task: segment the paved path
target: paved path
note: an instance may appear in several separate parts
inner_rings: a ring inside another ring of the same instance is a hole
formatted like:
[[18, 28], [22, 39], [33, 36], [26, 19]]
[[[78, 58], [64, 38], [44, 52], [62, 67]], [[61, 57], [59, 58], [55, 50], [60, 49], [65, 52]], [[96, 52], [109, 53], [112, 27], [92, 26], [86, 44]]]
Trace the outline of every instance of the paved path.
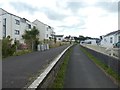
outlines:
[[52, 60], [59, 54], [68, 46], [66, 45], [67, 46], [63, 46], [56, 48], [51, 49], [47, 51], [41, 52], [35, 52], [28, 54], [20, 56], [15, 56], [8, 58], [5, 59], [7, 60], [3, 60], [2, 65], [3, 74], [2, 72], [3, 77], [1, 78], [3, 78], [2, 82], [3, 80], [2, 85], [3, 83], [3, 88], [22, 88], [27, 84], [28, 84], [30, 78], [38, 74], [38, 72], [44, 68], [44, 66], [48, 64], [48, 62], [50, 62]]
[[105, 75], [103, 71], [98, 68], [86, 55], [80, 50], [80, 46], [78, 45], [76, 45], [73, 50], [71, 57], [68, 64], [68, 68], [66, 74], [64, 88], [113, 88], [117, 87], [111, 80], [110, 78]]

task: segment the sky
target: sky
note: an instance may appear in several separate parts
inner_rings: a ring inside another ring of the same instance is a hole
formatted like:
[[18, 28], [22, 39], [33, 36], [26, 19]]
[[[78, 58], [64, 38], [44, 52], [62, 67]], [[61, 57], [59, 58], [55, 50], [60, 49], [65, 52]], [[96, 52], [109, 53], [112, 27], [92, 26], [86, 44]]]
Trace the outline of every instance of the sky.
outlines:
[[110, 32], [118, 30], [118, 1], [120, 0], [0, 0], [0, 8], [1, 8], [11, 13], [16, 15], [27, 19], [31, 21], [32, 22], [37, 19], [44, 23], [49, 25], [53, 27], [57, 35], [61, 35], [68, 36], [68, 35], [75, 36], [84, 35], [82, 36], [87, 36], [95, 38], [99, 38], [101, 35], [105, 35]]

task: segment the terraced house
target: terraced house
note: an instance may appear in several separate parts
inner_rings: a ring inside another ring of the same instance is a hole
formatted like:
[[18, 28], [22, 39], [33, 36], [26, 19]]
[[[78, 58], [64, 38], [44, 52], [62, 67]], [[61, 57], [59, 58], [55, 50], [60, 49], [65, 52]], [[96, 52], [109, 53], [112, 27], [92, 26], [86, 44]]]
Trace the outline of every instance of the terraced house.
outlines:
[[13, 14], [10, 13], [6, 11], [1, 8], [0, 9], [0, 39], [3, 39], [1, 38], [9, 36], [13, 39], [12, 43], [14, 43], [14, 40], [18, 40], [21, 42], [19, 43], [24, 43], [24, 41], [22, 37], [23, 33], [24, 35], [25, 30], [31, 30], [31, 27], [32, 29], [34, 25], [37, 29], [38, 29], [40, 33], [39, 38], [39, 40], [49, 39], [50, 37], [52, 38], [54, 36], [55, 32], [54, 32], [52, 27], [41, 22], [40, 24], [36, 22], [38, 21], [36, 19], [34, 22], [30, 22], [30, 21], [24, 18], [22, 18]]

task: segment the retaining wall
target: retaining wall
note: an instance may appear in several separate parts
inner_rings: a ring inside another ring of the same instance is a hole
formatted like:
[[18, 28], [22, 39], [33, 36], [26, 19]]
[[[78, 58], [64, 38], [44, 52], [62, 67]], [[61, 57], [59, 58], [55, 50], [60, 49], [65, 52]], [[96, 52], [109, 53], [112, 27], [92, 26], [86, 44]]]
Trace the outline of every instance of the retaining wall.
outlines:
[[[108, 55], [103, 54], [99, 52], [93, 50], [85, 47], [81, 45], [81, 47], [82, 47], [94, 56], [94, 57], [98, 59], [111, 68], [115, 71], [120, 75], [120, 57], [119, 59], [112, 57]], [[119, 52], [118, 51], [118, 53], [119, 53]]]
[[28, 90], [30, 89], [35, 90], [39, 90], [41, 88], [47, 88], [52, 85], [53, 81], [54, 81], [58, 71], [59, 71], [60, 66], [63, 62], [65, 56], [68, 49], [69, 49], [74, 45], [72, 45], [70, 46], [63, 51], [60, 55], [57, 55], [59, 56], [54, 59], [56, 60], [53, 60], [53, 61], [45, 70], [38, 78], [38, 79], [35, 80], [28, 88]]

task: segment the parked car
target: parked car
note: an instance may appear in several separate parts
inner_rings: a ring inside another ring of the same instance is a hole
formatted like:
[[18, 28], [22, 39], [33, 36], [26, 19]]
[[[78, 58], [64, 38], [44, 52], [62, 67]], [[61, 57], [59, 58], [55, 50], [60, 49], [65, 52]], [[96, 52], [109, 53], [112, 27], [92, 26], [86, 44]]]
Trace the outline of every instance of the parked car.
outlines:
[[115, 49], [116, 48], [120, 48], [120, 41], [118, 42], [113, 45]]

